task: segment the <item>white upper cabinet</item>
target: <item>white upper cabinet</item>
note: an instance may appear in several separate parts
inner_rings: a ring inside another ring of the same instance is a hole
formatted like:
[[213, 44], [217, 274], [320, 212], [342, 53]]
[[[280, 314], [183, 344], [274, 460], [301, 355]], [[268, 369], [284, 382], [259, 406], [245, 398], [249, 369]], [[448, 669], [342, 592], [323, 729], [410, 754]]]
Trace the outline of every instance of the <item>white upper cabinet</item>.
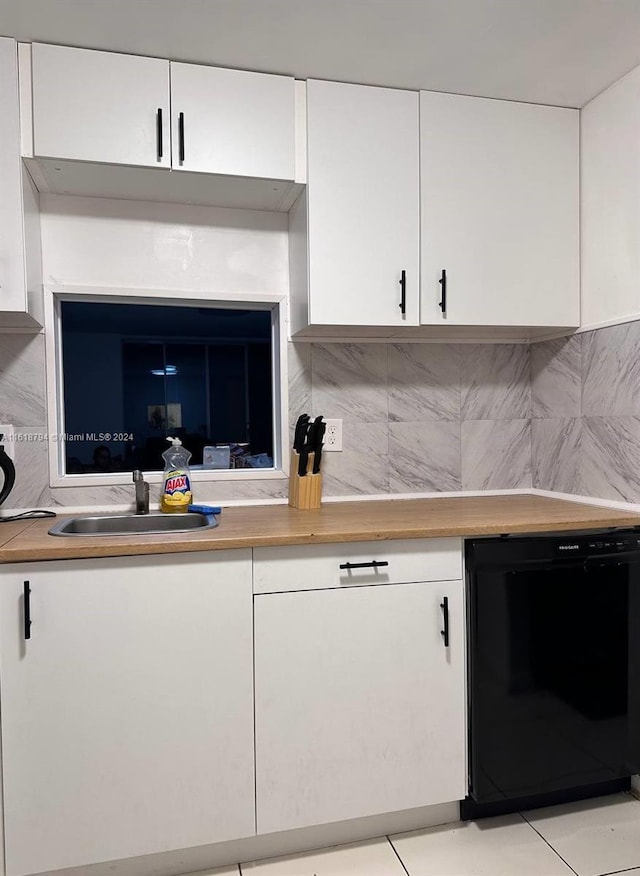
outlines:
[[169, 132], [169, 61], [159, 59], [40, 44], [32, 45], [33, 150], [36, 157], [168, 168], [171, 162]]
[[251, 551], [237, 550], [173, 555], [39, 563], [2, 567], [0, 595], [0, 637], [4, 819], [7, 876], [19, 876], [238, 839], [255, 834], [254, 783]]
[[20, 133], [18, 89], [17, 44], [10, 38], [0, 38], [0, 328], [38, 328], [42, 320], [42, 306], [41, 295], [42, 273], [38, 195], [27, 172], [23, 169], [20, 154]]
[[312, 80], [307, 83], [308, 204], [308, 324], [316, 325], [410, 326], [419, 324], [419, 203], [418, 96], [416, 92]]
[[586, 105], [581, 112], [582, 324], [587, 326], [630, 316], [637, 317], [640, 312], [640, 123], [640, 66]]
[[294, 156], [295, 80], [289, 77], [171, 62], [172, 143], [173, 169], [239, 176], [293, 180], [295, 176]]
[[420, 92], [421, 161], [421, 323], [431, 325], [514, 326], [579, 326], [579, 114], [576, 110], [429, 92]]
[[[303, 188], [295, 181], [296, 117], [295, 84], [294, 78], [177, 63], [166, 60], [39, 44], [23, 44], [21, 58], [21, 91], [25, 121], [22, 130], [22, 153], [40, 191], [78, 195], [280, 211], [287, 212]], [[157, 173], [158, 169], [181, 171], [177, 173]]]

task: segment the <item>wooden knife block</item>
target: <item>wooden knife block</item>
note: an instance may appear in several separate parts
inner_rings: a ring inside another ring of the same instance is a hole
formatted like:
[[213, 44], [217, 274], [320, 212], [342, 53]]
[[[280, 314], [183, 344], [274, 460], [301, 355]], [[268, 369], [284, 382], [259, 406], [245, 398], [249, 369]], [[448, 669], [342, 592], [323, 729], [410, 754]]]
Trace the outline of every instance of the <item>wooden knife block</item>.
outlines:
[[314, 453], [309, 454], [307, 469], [308, 474], [302, 477], [298, 474], [299, 460], [299, 454], [295, 451], [291, 453], [289, 488], [289, 506], [301, 510], [312, 510], [321, 508], [322, 482], [322, 477], [320, 473], [312, 474], [314, 459]]

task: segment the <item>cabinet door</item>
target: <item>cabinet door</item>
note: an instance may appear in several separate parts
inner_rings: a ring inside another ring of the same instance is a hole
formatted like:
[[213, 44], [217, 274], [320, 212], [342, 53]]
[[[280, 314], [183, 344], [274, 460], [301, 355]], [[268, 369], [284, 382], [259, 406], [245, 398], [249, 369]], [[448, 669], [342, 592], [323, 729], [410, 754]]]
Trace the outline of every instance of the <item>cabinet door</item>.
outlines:
[[[261, 595], [255, 597], [256, 771], [258, 833], [267, 833], [456, 800], [466, 795], [462, 581], [450, 581]], [[448, 598], [450, 640], [446, 648], [441, 635], [443, 595]]]
[[171, 62], [173, 169], [216, 174], [294, 180], [295, 115], [295, 83], [293, 78], [281, 76]]
[[[309, 298], [309, 322], [318, 325], [418, 325], [419, 293], [419, 159], [418, 94], [407, 91], [311, 80], [307, 83], [308, 167]], [[406, 285], [405, 314], [401, 311], [403, 271]]]
[[26, 312], [27, 308], [23, 198], [22, 189], [22, 171], [20, 153], [17, 59], [17, 45], [14, 40], [0, 37], [0, 256], [0, 313]]
[[640, 98], [640, 67], [636, 69], [584, 107], [581, 112], [581, 164], [582, 186], [581, 196], [582, 246], [582, 325], [590, 325], [630, 316], [636, 317], [640, 311], [640, 290], [637, 283], [640, 270]]
[[[578, 326], [579, 322], [579, 139], [577, 110], [421, 91], [421, 188], [422, 248], [421, 319], [423, 324], [466, 325]], [[440, 310], [442, 270], [446, 271], [446, 312]]]
[[[254, 833], [251, 563], [250, 550], [217, 553], [44, 563], [1, 570], [0, 607], [3, 777], [7, 875], [15, 876], [84, 865], [245, 837]], [[30, 581], [31, 639], [24, 638], [24, 581]]]
[[39, 44], [33, 44], [32, 49], [34, 156], [155, 167], [170, 167], [169, 116], [169, 61], [159, 59]]

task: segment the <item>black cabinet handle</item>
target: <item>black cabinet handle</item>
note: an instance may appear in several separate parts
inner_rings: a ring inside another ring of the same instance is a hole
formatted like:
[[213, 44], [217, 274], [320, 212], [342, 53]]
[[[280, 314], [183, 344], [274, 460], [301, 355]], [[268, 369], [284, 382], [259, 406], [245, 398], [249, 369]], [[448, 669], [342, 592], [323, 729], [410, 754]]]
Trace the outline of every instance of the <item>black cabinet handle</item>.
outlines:
[[180, 111], [178, 119], [179, 152], [179, 159], [180, 163], [183, 163], [185, 159], [185, 147], [184, 124], [184, 113]]
[[158, 107], [156, 118], [157, 147], [157, 159], [160, 160], [163, 158], [163, 136], [162, 113], [162, 109]]
[[24, 622], [24, 639], [28, 641], [31, 637], [31, 621], [30, 598], [31, 590], [29, 581], [25, 581], [23, 587], [23, 600]]
[[355, 563], [347, 562], [343, 564], [340, 564], [339, 568], [342, 570], [385, 567], [389, 565], [388, 561], [379, 561], [373, 560], [373, 561], [361, 563]]
[[441, 636], [443, 637], [444, 647], [449, 647], [449, 618], [448, 597], [444, 596], [443, 601], [440, 606], [443, 612], [443, 623], [444, 625], [441, 631]]
[[399, 282], [401, 289], [401, 299], [399, 307], [403, 316], [406, 314], [406, 270], [401, 270], [401, 277]]
[[446, 270], [443, 269], [441, 273], [441, 277], [439, 281], [438, 281], [441, 286], [441, 299], [439, 303], [439, 306], [442, 312], [442, 315], [445, 316], [447, 308], [447, 302], [446, 298], [447, 294], [447, 281]]

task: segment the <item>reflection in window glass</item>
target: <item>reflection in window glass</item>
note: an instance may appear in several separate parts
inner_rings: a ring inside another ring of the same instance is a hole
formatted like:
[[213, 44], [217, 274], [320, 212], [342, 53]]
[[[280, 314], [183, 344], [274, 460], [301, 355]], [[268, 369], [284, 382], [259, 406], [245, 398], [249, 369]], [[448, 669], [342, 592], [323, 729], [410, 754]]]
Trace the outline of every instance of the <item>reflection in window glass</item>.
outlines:
[[66, 474], [162, 470], [167, 435], [179, 436], [192, 455], [192, 466], [210, 468], [273, 467], [273, 412], [271, 311], [151, 305], [61, 302]]

